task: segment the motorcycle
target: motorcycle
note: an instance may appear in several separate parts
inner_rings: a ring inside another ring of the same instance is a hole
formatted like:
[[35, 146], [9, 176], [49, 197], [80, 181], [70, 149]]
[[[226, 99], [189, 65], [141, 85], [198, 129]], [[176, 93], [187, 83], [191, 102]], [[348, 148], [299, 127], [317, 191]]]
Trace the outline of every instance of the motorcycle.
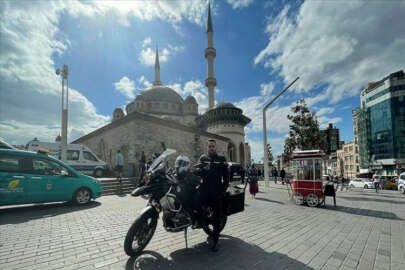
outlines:
[[[211, 208], [203, 206], [201, 215], [202, 225], [195, 228], [193, 226], [192, 216], [182, 203], [183, 192], [185, 192], [184, 187], [173, 171], [168, 169], [168, 158], [177, 151], [173, 149], [167, 149], [157, 158], [153, 162], [148, 169], [144, 177], [144, 185], [137, 188], [130, 194], [135, 197], [139, 196], [148, 199], [147, 205], [133, 223], [129, 229], [125, 238], [124, 249], [128, 256], [135, 257], [139, 255], [151, 240], [155, 232], [160, 213], [162, 213], [163, 226], [166, 231], [172, 233], [184, 231], [186, 246], [187, 248], [187, 230], [189, 226], [195, 229], [202, 228], [207, 235], [213, 235], [213, 226], [212, 224], [213, 212]], [[229, 189], [225, 196], [224, 203], [223, 212], [220, 219], [220, 231], [222, 231], [226, 224], [228, 216], [239, 212], [244, 211], [244, 199], [245, 189], [236, 186]], [[198, 182], [193, 186], [198, 190]], [[190, 179], [184, 179], [181, 181], [187, 181]]]

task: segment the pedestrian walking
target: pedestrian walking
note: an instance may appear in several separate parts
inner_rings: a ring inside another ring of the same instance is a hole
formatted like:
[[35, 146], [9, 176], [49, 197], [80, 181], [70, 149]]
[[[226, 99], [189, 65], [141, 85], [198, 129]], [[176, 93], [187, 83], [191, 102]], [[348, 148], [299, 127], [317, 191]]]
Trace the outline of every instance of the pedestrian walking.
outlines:
[[280, 175], [282, 183], [282, 185], [284, 185], [284, 181], [286, 173], [283, 167], [281, 171], [280, 170]]
[[119, 182], [119, 187], [121, 193], [122, 179], [122, 175], [124, 162], [124, 158], [120, 150], [118, 150], [115, 157], [115, 170], [117, 175], [117, 179]]
[[252, 165], [250, 169], [248, 171], [248, 177], [249, 187], [249, 191], [252, 196], [252, 197], [254, 200], [257, 192], [258, 194], [259, 189], [258, 188], [258, 172], [254, 165]]
[[376, 192], [377, 193], [378, 193], [378, 189], [380, 189], [380, 176], [376, 173], [374, 173], [373, 178], [374, 185]]
[[277, 184], [277, 180], [278, 174], [277, 169], [274, 167], [272, 172], [273, 176], [274, 183]]
[[245, 170], [242, 166], [240, 173], [241, 177], [241, 181], [243, 185], [245, 182]]

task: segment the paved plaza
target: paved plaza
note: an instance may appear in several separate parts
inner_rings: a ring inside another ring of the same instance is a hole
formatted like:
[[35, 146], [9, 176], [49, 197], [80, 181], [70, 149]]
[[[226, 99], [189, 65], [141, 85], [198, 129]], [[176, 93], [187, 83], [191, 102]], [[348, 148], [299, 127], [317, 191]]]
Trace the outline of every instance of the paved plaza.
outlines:
[[161, 219], [155, 234], [144, 254], [135, 259], [131, 259], [124, 253], [123, 244], [125, 235], [129, 227], [146, 203], [142, 198], [134, 198], [130, 196], [105, 196], [85, 207], [78, 207], [65, 203], [0, 208], [0, 269], [186, 269], [343, 269], [364, 269], [405, 270], [405, 197], [396, 191], [383, 191], [377, 195], [374, 190], [338, 191], [337, 208], [332, 207], [332, 198], [327, 198], [327, 207], [312, 208], [294, 205], [288, 198], [288, 194], [284, 186], [272, 184], [269, 190], [260, 185], [261, 190], [255, 201], [247, 194], [245, 211], [230, 217], [220, 239], [219, 251], [212, 254], [205, 243], [206, 236], [202, 230], [189, 230], [189, 248], [186, 250], [183, 233], [168, 233], [163, 230]]

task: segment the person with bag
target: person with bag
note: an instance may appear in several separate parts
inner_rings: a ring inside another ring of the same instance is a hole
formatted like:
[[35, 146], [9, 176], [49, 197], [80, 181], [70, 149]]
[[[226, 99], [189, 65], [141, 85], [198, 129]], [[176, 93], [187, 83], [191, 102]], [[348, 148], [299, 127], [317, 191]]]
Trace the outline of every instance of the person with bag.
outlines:
[[259, 189], [258, 188], [258, 172], [254, 165], [252, 165], [248, 172], [248, 173], [249, 191], [252, 196], [252, 197], [254, 200], [257, 192], [258, 194]]

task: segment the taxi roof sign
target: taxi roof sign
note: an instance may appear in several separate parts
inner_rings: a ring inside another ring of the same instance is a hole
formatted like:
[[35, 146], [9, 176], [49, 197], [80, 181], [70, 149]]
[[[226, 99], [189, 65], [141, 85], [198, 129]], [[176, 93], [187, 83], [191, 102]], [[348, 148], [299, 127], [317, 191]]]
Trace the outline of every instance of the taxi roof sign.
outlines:
[[37, 153], [45, 154], [49, 154], [51, 152], [49, 150], [41, 147], [37, 150]]

